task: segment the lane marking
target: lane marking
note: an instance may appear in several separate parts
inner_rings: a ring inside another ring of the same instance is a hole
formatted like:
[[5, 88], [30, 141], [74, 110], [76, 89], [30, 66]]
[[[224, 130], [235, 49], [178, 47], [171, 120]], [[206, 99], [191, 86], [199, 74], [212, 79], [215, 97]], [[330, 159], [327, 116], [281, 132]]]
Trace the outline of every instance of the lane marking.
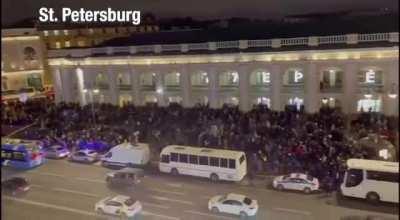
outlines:
[[308, 215], [308, 216], [312, 214], [311, 213], [307, 211], [295, 210], [295, 209], [279, 208], [273, 208], [273, 210], [285, 212], [288, 212], [297, 214]]
[[77, 177], [79, 178], [74, 178], [74, 179], [82, 181], [86, 181], [90, 182], [101, 183], [103, 184], [107, 182], [106, 181], [97, 179], [93, 179], [81, 178]]
[[151, 206], [160, 208], [165, 209], [169, 209], [170, 207], [162, 205], [156, 204], [145, 202], [143, 202], [141, 201], [142, 204], [146, 206]]
[[101, 198], [101, 196], [94, 194], [88, 193], [72, 190], [61, 188], [52, 188], [53, 191], [65, 192], [75, 194], [87, 196], [91, 197], [100, 198]]
[[183, 184], [179, 183], [166, 183], [165, 185], [178, 188], [182, 188], [183, 186]]
[[170, 201], [184, 204], [193, 205], [193, 202], [182, 200], [172, 199], [165, 197], [153, 196], [149, 196], [152, 198], [159, 200], [166, 201]]
[[37, 188], [43, 188], [45, 187], [41, 185], [31, 184], [30, 183], [30, 187]]
[[71, 208], [63, 206], [56, 205], [45, 203], [35, 201], [24, 199], [15, 198], [7, 196], [2, 196], [6, 199], [10, 200], [27, 204], [39, 206], [47, 208], [51, 208], [75, 213], [90, 216], [97, 216], [97, 214], [93, 212], [90, 212], [82, 210]]
[[32, 171], [27, 173], [30, 173], [42, 175], [57, 177], [61, 178], [65, 178], [66, 177], [58, 174], [52, 173], [42, 172], [34, 171]]
[[152, 188], [147, 190], [156, 192], [165, 193], [166, 193], [178, 195], [185, 195], [185, 193], [181, 192], [169, 191], [156, 188]]
[[146, 211], [142, 211], [141, 214], [149, 216], [149, 215], [161, 218], [162, 219], [178, 220], [180, 220], [180, 218], [169, 216], [160, 214], [156, 214], [151, 212]]
[[187, 210], [183, 212], [199, 215], [206, 216], [215, 218], [220, 219], [236, 220], [236, 218], [233, 218], [219, 215], [215, 215], [207, 213], [200, 212], [191, 210]]

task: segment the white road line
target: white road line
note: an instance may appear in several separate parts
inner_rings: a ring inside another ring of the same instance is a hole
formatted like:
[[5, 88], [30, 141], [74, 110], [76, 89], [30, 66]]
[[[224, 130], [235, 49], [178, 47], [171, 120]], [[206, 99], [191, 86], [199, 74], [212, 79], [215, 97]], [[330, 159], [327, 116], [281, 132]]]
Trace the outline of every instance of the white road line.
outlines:
[[88, 196], [90, 197], [101, 198], [101, 196], [94, 194], [88, 193], [72, 190], [61, 188], [52, 188], [53, 191], [65, 192], [70, 193], [81, 195]]
[[151, 206], [164, 209], [169, 209], [170, 207], [162, 205], [156, 204], [145, 202], [140, 202], [145, 206]]
[[60, 210], [67, 211], [79, 214], [91, 216], [96, 216], [96, 214], [94, 212], [90, 212], [82, 210], [61, 206], [50, 204], [23, 199], [15, 198], [7, 196], [2, 196], [5, 198], [9, 200], [10, 200], [27, 204], [39, 206], [43, 207], [56, 209]]
[[43, 175], [52, 176], [61, 178], [65, 178], [65, 176], [53, 173], [42, 172], [34, 171], [30, 171], [32, 172], [27, 172], [29, 173]]
[[164, 190], [156, 188], [149, 188], [148, 190], [156, 192], [165, 193], [173, 194], [178, 195], [183, 195], [186, 193], [181, 192], [177, 192]]
[[180, 220], [180, 218], [169, 216], [164, 215], [160, 214], [156, 214], [151, 212], [146, 211], [142, 211], [141, 214], [143, 214], [145, 217], [146, 215], [149, 216], [149, 215], [158, 217], [162, 219], [178, 220]]
[[307, 211], [302, 211], [293, 209], [279, 208], [273, 208], [273, 210], [285, 212], [296, 213], [296, 214], [309, 215], [307, 216], [311, 215], [311, 213]]
[[234, 218], [218, 215], [214, 215], [207, 213], [199, 212], [197, 211], [188, 210], [184, 211], [184, 212], [193, 214], [205, 216], [212, 217], [217, 219], [221, 219], [236, 220], [236, 218]]
[[37, 188], [43, 188], [45, 187], [41, 185], [31, 184], [30, 183], [30, 187]]
[[155, 199], [157, 200], [170, 201], [184, 204], [193, 205], [193, 202], [182, 200], [172, 199], [164, 197], [154, 196], [150, 196], [150, 197]]
[[183, 184], [179, 183], [166, 183], [165, 185], [172, 187], [181, 188], [183, 187]]
[[98, 183], [102, 183], [102, 184], [106, 183], [106, 181], [97, 179], [93, 179], [81, 178], [75, 178], [76, 180], [85, 181]]

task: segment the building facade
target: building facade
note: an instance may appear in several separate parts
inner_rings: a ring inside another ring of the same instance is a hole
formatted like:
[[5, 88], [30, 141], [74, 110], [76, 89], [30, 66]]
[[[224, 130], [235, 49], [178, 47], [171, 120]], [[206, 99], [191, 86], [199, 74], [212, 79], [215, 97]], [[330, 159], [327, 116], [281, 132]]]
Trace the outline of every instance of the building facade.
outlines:
[[16, 29], [2, 29], [2, 91], [9, 90], [18, 90], [23, 88], [32, 87], [38, 89], [44, 86], [44, 70], [43, 66], [46, 61], [45, 52], [46, 49], [36, 29], [30, 28], [20, 28]]
[[129, 102], [139, 105], [155, 102], [162, 106], [177, 102], [186, 107], [190, 107], [198, 103], [207, 103], [213, 108], [220, 108], [223, 104], [238, 105], [242, 111], [250, 110], [253, 104], [264, 104], [275, 110], [279, 111], [289, 106], [311, 113], [316, 112], [323, 106], [327, 106], [341, 108], [343, 112], [350, 114], [362, 111], [373, 111], [398, 116], [398, 91], [399, 74], [398, 33], [380, 33], [376, 34], [352, 34], [331, 36], [229, 41], [157, 45], [149, 45], [77, 49], [53, 50], [49, 52], [49, 62], [54, 82], [57, 102], [79, 102], [83, 105], [92, 102], [102, 102], [120, 105]]

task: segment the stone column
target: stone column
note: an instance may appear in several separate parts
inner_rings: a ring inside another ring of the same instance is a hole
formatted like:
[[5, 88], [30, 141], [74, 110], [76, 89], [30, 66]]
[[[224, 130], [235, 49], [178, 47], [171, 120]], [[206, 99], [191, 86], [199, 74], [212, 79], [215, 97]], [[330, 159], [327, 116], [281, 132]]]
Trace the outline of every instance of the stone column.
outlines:
[[239, 77], [239, 108], [240, 110], [245, 112], [249, 110], [249, 98], [250, 100], [249, 93], [249, 77], [248, 68], [244, 65], [239, 65], [239, 73], [238, 71]]
[[64, 68], [60, 69], [60, 70], [62, 86], [62, 92], [64, 99], [65, 102], [68, 103], [73, 101], [73, 88], [72, 81], [73, 83], [72, 76], [72, 71], [69, 69]]
[[109, 88], [109, 92], [111, 99], [111, 104], [116, 105], [120, 104], [119, 103], [119, 88], [117, 88], [116, 78], [117, 76], [115, 72], [113, 70], [112, 66], [109, 66], [108, 70]]
[[166, 89], [164, 85], [164, 74], [157, 71], [156, 74], [156, 94], [159, 107], [160, 106], [164, 106], [168, 105], [166, 103], [165, 97]]
[[128, 68], [131, 77], [132, 95], [134, 105], [139, 105], [137, 106], [143, 105], [144, 101], [140, 98], [140, 77], [139, 73], [140, 74], [134, 67], [129, 65]]
[[[399, 96], [398, 92], [399, 84], [399, 68], [397, 64], [393, 63], [392, 65], [388, 65], [388, 68], [384, 68], [384, 74], [383, 72], [384, 82], [384, 86], [382, 96], [382, 100], [383, 104], [382, 108], [384, 114], [390, 116], [399, 116], [399, 109], [398, 100]], [[393, 88], [396, 95], [397, 93], [397, 98], [391, 98], [387, 95], [392, 92]], [[392, 86], [395, 85], [394, 89]]]
[[346, 63], [345, 67], [343, 79], [343, 92], [344, 96], [342, 106], [343, 112], [347, 114], [352, 114], [357, 112], [357, 104], [356, 106], [357, 101], [355, 97], [357, 97], [359, 87], [357, 81], [357, 74], [358, 72], [356, 63]]
[[209, 81], [210, 86], [209, 93], [209, 104], [210, 108], [218, 108], [219, 106], [218, 94], [219, 82], [217, 68], [215, 67], [210, 67], [208, 71]]
[[180, 88], [182, 100], [183, 101], [182, 103], [183, 107], [190, 107], [194, 104], [191, 101], [191, 88], [190, 77], [190, 73], [188, 70], [188, 69], [187, 65], [183, 65], [180, 71]]
[[55, 93], [55, 101], [56, 103], [60, 103], [60, 102], [64, 101], [62, 82], [61, 75], [60, 67], [56, 67], [52, 66], [51, 68], [50, 66], [50, 70], [52, 74], [52, 76], [54, 80], [53, 84]]
[[307, 113], [315, 113], [319, 111], [320, 96], [319, 93], [319, 76], [316, 65], [315, 63], [309, 63], [308, 67], [306, 68], [308, 72], [303, 75], [307, 78], [305, 78], [305, 109]]
[[282, 102], [281, 98], [281, 94], [282, 80], [283, 75], [282, 75], [280, 66], [276, 64], [271, 67], [271, 73], [270, 71], [271, 77], [271, 109], [275, 111], [281, 111], [282, 109], [281, 105], [282, 106], [281, 102]]

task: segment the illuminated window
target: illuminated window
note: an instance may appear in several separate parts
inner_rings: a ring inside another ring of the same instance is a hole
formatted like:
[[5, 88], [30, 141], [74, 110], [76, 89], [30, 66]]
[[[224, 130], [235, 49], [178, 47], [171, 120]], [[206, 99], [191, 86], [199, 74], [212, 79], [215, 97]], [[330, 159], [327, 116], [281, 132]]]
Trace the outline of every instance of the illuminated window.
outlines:
[[59, 30], [54, 30], [54, 35], [58, 36], [59, 34]]
[[49, 34], [50, 33], [46, 30], [44, 31], [43, 32], [44, 36], [48, 36]]
[[286, 85], [303, 85], [304, 83], [304, 73], [299, 69], [290, 69], [284, 74], [283, 79], [283, 84]]
[[327, 91], [325, 92], [333, 91], [330, 89], [340, 89], [342, 86], [343, 71], [339, 69], [333, 68], [331, 69], [324, 70], [320, 76], [320, 90], [322, 91]]
[[79, 40], [78, 43], [79, 48], [80, 47], [84, 47], [86, 44], [84, 40]]
[[380, 112], [381, 110], [381, 106], [382, 104], [381, 99], [362, 99], [357, 102], [357, 111], [360, 112]]
[[170, 73], [166, 75], [165, 76], [165, 85], [168, 86], [179, 86], [180, 84], [180, 73], [176, 72], [172, 73]]
[[225, 72], [219, 75], [219, 85], [222, 86], [235, 86], [239, 85], [239, 77], [238, 72], [234, 71], [227, 71], [229, 72]]
[[64, 32], [64, 35], [68, 35], [69, 33], [69, 31], [67, 30], [62, 31]]
[[370, 68], [369, 69], [365, 69], [361, 70], [358, 74], [358, 80], [359, 84], [363, 86], [376, 85], [382, 85], [383, 83], [383, 71], [378, 69]]
[[71, 45], [70, 41], [65, 41], [65, 47], [71, 47]]
[[255, 104], [262, 105], [264, 105], [270, 107], [270, 102], [271, 102], [269, 98], [265, 97], [259, 97], [255, 100]]
[[57, 49], [61, 48], [61, 44], [58, 40], [56, 43], [55, 41], [55, 46]]
[[296, 97], [294, 98], [290, 98], [288, 101], [288, 105], [291, 106], [295, 106], [296, 110], [299, 110], [297, 111], [301, 110], [302, 105], [303, 107], [304, 101], [304, 100], [300, 98]]
[[253, 72], [250, 77], [250, 84], [254, 86], [265, 85], [269, 84], [271, 83], [270, 74], [269, 72], [262, 70], [258, 70], [254, 72]]
[[203, 71], [199, 71], [199, 72], [192, 74], [191, 78], [191, 82], [192, 86], [207, 86], [209, 83], [209, 78], [207, 73]]

